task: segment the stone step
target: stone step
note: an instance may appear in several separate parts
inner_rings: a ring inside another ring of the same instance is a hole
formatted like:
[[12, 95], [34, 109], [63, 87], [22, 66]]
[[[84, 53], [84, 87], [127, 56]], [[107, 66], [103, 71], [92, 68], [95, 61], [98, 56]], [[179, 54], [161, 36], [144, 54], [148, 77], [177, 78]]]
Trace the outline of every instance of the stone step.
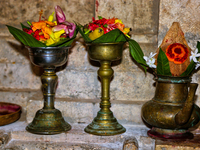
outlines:
[[155, 140], [147, 136], [146, 132], [150, 129], [143, 125], [123, 125], [126, 129], [125, 133], [119, 135], [109, 136], [98, 136], [89, 134], [84, 132], [84, 128], [88, 125], [86, 124], [78, 124], [76, 123], [72, 124], [72, 129], [67, 132], [55, 135], [39, 135], [30, 133], [25, 130], [25, 127], [28, 125], [27, 122], [23, 121], [24, 117], [23, 118], [14, 123], [4, 126], [0, 126], [0, 150], [41, 150], [45, 149], [52, 150], [123, 150], [173, 150], [200, 150], [200, 144], [199, 131], [194, 133], [194, 139], [190, 139], [181, 141], [175, 140], [165, 140], [163, 141], [159, 140]]
[[[99, 104], [100, 100], [96, 99], [95, 100], [85, 99], [74, 99], [64, 98], [66, 99], [57, 98], [55, 101], [55, 108], [59, 109], [61, 111], [64, 118], [68, 123], [83, 123], [87, 124], [91, 123], [94, 118], [95, 116], [96, 118], [97, 113], [100, 109]], [[131, 125], [135, 124], [139, 124], [143, 125], [143, 122], [141, 118], [141, 108], [144, 102], [126, 101], [120, 101], [115, 100], [111, 101], [111, 112], [112, 110], [114, 115], [120, 123], [125, 124]], [[26, 119], [27, 117], [27, 122], [30, 123], [33, 119], [37, 111], [43, 107], [43, 103], [42, 96], [40, 98], [39, 95], [37, 100], [35, 96], [34, 98], [28, 101], [27, 108], [27, 114]]]
[[124, 126], [128, 130], [124, 133], [119, 135], [111, 136], [98, 136], [89, 134], [84, 132], [84, 128], [86, 127], [86, 124], [72, 124], [72, 129], [68, 132], [55, 135], [39, 135], [30, 133], [25, 130], [27, 123], [24, 121], [18, 121], [9, 125], [0, 127], [0, 132], [1, 140], [3, 144], [0, 145], [2, 149], [22, 150], [26, 149], [31, 150], [41, 150], [45, 148], [49, 150], [53, 149], [60, 150], [94, 150], [120, 150], [124, 149], [125, 150], [129, 150], [126, 148], [132, 148], [132, 150], [136, 150], [138, 148], [141, 150], [147, 149], [149, 150], [153, 150], [155, 141], [146, 135], [148, 128], [143, 125], [143, 126], [134, 125], [130, 126]]
[[194, 136], [194, 138], [189, 140], [182, 141], [174, 140], [160, 141], [162, 140], [156, 140], [155, 149], [156, 150], [200, 150], [200, 139], [199, 130]]

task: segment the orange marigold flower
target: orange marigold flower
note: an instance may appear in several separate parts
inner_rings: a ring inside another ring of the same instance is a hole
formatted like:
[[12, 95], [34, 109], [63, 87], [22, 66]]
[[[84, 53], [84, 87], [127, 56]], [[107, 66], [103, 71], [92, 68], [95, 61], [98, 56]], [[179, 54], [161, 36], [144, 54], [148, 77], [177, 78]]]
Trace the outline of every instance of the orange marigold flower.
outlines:
[[174, 62], [176, 64], [181, 64], [185, 62], [187, 60], [189, 51], [186, 46], [182, 45], [184, 44], [176, 43], [172, 43], [174, 44], [170, 44], [167, 48], [166, 51], [166, 55], [169, 61]]
[[123, 32], [125, 25], [118, 22], [118, 23], [115, 24], [117, 28]]
[[46, 26], [46, 23], [44, 21], [40, 21], [38, 22], [32, 22], [32, 29], [34, 33], [37, 29], [42, 29], [43, 26]]
[[32, 29], [34, 33], [37, 29], [42, 29], [44, 27], [48, 25], [51, 26], [55, 26], [55, 23], [48, 21], [41, 21], [37, 22], [32, 22]]

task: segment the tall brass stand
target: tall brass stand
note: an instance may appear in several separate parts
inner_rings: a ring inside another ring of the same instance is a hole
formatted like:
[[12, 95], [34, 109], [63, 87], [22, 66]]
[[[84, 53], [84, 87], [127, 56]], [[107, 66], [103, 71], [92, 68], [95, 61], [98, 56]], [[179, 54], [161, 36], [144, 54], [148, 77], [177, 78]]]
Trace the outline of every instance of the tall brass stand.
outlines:
[[114, 73], [113, 69], [111, 67], [111, 61], [117, 60], [121, 58], [122, 56], [122, 52], [124, 43], [101, 43], [99, 44], [87, 44], [88, 48], [88, 52], [89, 56], [91, 59], [99, 61], [101, 65], [99, 70], [98, 71], [98, 76], [100, 77], [101, 81], [101, 95], [100, 110], [97, 114], [92, 123], [88, 125], [85, 129], [85, 132], [96, 135], [108, 136], [113, 135], [124, 133], [126, 130], [122, 125], [118, 123], [117, 119], [114, 117], [113, 113], [110, 109], [111, 105], [110, 98], [110, 80]]
[[67, 62], [68, 52], [68, 48], [70, 47], [57, 47], [35, 48], [31, 47], [33, 48], [29, 48], [29, 54], [31, 61], [33, 64], [44, 68], [44, 72], [42, 76], [41, 77], [42, 85], [43, 89], [44, 105], [42, 109], [38, 110], [33, 120], [26, 128], [26, 130], [32, 133], [37, 134], [47, 134], [45, 135], [57, 134], [63, 132], [69, 131], [72, 127], [66, 122], [62, 116], [61, 112], [57, 109], [55, 109], [54, 104], [56, 88], [58, 82], [58, 78], [56, 74], [55, 73], [55, 68], [62, 65]]

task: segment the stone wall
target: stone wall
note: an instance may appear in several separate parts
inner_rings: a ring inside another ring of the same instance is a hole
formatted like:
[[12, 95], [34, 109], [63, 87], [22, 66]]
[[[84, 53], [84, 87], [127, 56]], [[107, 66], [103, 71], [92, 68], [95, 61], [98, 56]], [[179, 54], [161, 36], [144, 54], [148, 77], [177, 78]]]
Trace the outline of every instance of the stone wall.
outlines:
[[[184, 32], [187, 40], [192, 49], [194, 49], [197, 41], [199, 40], [199, 10], [200, 2], [197, 0], [192, 1], [188, 0], [179, 1], [169, 0], [95, 0], [60, 0], [47, 2], [42, 0], [0, 0], [0, 7], [0, 67], [1, 72], [0, 77], [0, 101], [6, 101], [21, 104], [25, 111], [27, 103], [31, 96], [41, 90], [41, 85], [40, 76], [43, 72], [42, 68], [37, 67], [31, 64], [28, 55], [27, 49], [13, 38], [6, 28], [6, 24], [20, 27], [20, 22], [25, 23], [27, 20], [34, 21], [38, 20], [38, 13], [42, 8], [46, 16], [50, 15], [56, 5], [60, 5], [64, 11], [68, 21], [74, 21], [85, 24], [92, 20], [92, 17], [103, 16], [108, 18], [117, 17], [123, 21], [125, 25], [132, 28], [131, 37], [138, 42], [143, 50], [145, 55], [149, 55], [150, 52], [155, 52], [173, 21], [179, 21]], [[75, 44], [70, 50], [69, 58], [67, 64], [57, 70], [57, 74], [59, 79], [59, 83], [56, 96], [60, 98], [91, 99], [100, 99], [100, 82], [97, 76], [97, 72], [99, 64], [88, 59], [87, 51], [82, 43], [82, 39], [77, 37]], [[155, 89], [154, 84], [153, 75], [149, 73], [145, 74], [132, 59], [127, 48], [123, 51], [123, 57], [121, 61], [113, 63], [112, 67], [114, 70], [114, 77], [111, 83], [110, 96], [111, 100], [142, 102], [149, 100], [153, 97]], [[199, 74], [195, 74], [193, 81], [200, 83]], [[200, 103], [199, 96], [196, 103]]]
[[[0, 64], [2, 71], [0, 79], [0, 88], [3, 90], [15, 90], [24, 91], [40, 90], [41, 87], [40, 76], [43, 70], [31, 64], [28, 55], [27, 49], [13, 38], [4, 25], [7, 24], [20, 27], [20, 22], [24, 23], [28, 20], [33, 21], [38, 19], [38, 13], [42, 8], [46, 17], [54, 11], [54, 5], [60, 5], [64, 11], [67, 17], [67, 20], [72, 21], [74, 20], [82, 24], [84, 24], [92, 20], [92, 17], [99, 15], [106, 17], [119, 17], [127, 26], [132, 28], [132, 37], [139, 42], [146, 55], [157, 47], [158, 17], [158, 8], [159, 2], [154, 0], [142, 1], [135, 1], [131, 0], [125, 1], [117, 1], [114, 3], [111, 1], [100, 0], [95, 2], [94, 0], [83, 0], [79, 1], [75, 0], [71, 1], [58, 0], [57, 2], [53, 1], [50, 3], [46, 3], [41, 0], [32, 1], [30, 0], [25, 0], [23, 1], [20, 0], [16, 1], [1, 1], [0, 10], [1, 14], [0, 19], [0, 35], [1, 35]], [[57, 97], [65, 97], [85, 99], [95, 99], [100, 98], [100, 82], [97, 76], [97, 71], [99, 67], [99, 63], [93, 63], [88, 59], [87, 52], [83, 44], [82, 44], [79, 38], [73, 48], [71, 48], [68, 62], [57, 74], [59, 78], [59, 85], [57, 91]], [[123, 59], [115, 65], [112, 66], [115, 72], [114, 77], [111, 83], [111, 100], [125, 100], [142, 101], [150, 99], [153, 95], [154, 88], [149, 88], [153, 85], [152, 75], [150, 74], [145, 75], [143, 71], [135, 64], [130, 55], [128, 49], [125, 49]]]

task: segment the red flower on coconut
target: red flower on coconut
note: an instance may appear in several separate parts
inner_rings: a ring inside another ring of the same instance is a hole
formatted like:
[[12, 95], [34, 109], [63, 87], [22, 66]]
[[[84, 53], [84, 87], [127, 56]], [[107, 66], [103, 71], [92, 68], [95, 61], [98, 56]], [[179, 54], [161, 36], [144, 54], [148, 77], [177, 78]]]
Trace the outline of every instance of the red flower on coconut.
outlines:
[[176, 64], [181, 64], [185, 62], [187, 60], [189, 51], [186, 46], [182, 45], [184, 44], [176, 43], [172, 43], [174, 44], [169, 45], [166, 50], [166, 55], [169, 61], [174, 62]]

